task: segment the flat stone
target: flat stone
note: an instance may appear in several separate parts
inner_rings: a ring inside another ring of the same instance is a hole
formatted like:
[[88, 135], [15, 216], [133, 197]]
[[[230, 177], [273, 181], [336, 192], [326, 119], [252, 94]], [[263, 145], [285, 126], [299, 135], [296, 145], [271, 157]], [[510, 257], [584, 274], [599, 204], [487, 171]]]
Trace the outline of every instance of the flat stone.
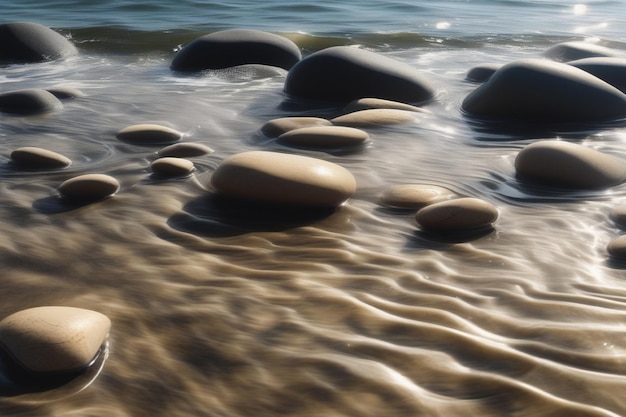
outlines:
[[324, 126], [331, 126], [332, 124], [329, 120], [317, 117], [284, 117], [271, 120], [265, 123], [261, 128], [261, 132], [268, 137], [275, 138], [289, 131], [303, 127]]
[[626, 235], [615, 238], [611, 241], [607, 247], [607, 251], [611, 257], [622, 259], [626, 259]]
[[626, 163], [618, 158], [578, 144], [556, 140], [537, 141], [527, 146], [518, 153], [515, 162], [515, 167], [519, 176], [523, 179], [528, 179], [551, 185], [570, 188], [589, 189], [607, 188], [623, 182], [626, 178]]
[[257, 64], [278, 67], [288, 70], [301, 59], [301, 52], [297, 45], [287, 38], [273, 33], [247, 29], [229, 29], [205, 35], [194, 40], [182, 48], [175, 56], [171, 64], [171, 68], [176, 71], [183, 71], [192, 72], [213, 69], [220, 69], [249, 64]]
[[466, 97], [462, 104], [463, 109], [469, 114], [483, 118], [552, 123], [561, 123], [566, 122], [577, 123], [607, 121], [626, 117], [626, 95], [616, 88], [587, 72], [573, 66], [544, 59], [525, 59], [506, 64], [492, 75], [490, 79], [481, 85]]
[[362, 110], [377, 109], [391, 109], [411, 111], [430, 114], [431, 112], [426, 109], [397, 101], [366, 97], [355, 100], [351, 102], [343, 109], [344, 113], [350, 113]]
[[165, 177], [175, 177], [188, 176], [193, 172], [194, 168], [193, 162], [186, 159], [174, 157], [164, 157], [156, 160], [151, 163], [150, 168], [154, 174]]
[[434, 97], [434, 91], [429, 82], [417, 69], [405, 63], [368, 50], [345, 46], [334, 46], [314, 53], [301, 60], [289, 72], [286, 79], [284, 89], [288, 95], [299, 98], [333, 102], [347, 103], [365, 97], [371, 97], [414, 104], [429, 101]]
[[379, 203], [384, 206], [403, 209], [419, 209], [425, 206], [455, 197], [455, 193], [445, 188], [433, 185], [415, 184], [396, 184], [385, 189], [379, 198]]
[[54, 95], [47, 91], [42, 89], [25, 89], [12, 91], [0, 94], [0, 112], [23, 116], [40, 114], [52, 112], [63, 108], [62, 103]]
[[612, 209], [610, 215], [611, 218], [619, 228], [626, 228], [626, 204], [620, 204]]
[[168, 127], [156, 124], [138, 124], [129, 126], [119, 131], [116, 136], [120, 140], [130, 143], [144, 145], [161, 145], [174, 143], [179, 141], [184, 137], [183, 133]]
[[292, 130], [281, 135], [277, 139], [279, 143], [297, 147], [313, 149], [325, 149], [355, 147], [362, 146], [369, 141], [369, 133], [356, 128], [337, 126], [316, 126], [314, 127], [305, 127]]
[[213, 174], [211, 182], [217, 193], [237, 198], [265, 204], [291, 205], [317, 207], [337, 207], [350, 198], [356, 190], [356, 181], [352, 174], [346, 169], [336, 164], [319, 159], [302, 156], [262, 151], [252, 151], [234, 155], [223, 161]]
[[592, 57], [568, 62], [568, 64], [583, 70], [601, 79], [617, 88], [624, 93], [626, 93], [626, 58], [610, 57]]
[[48, 93], [49, 92], [59, 99], [63, 100], [64, 99], [68, 99], [84, 97], [87, 95], [77, 88], [69, 87], [65, 87], [59, 86], [61, 87], [56, 87], [47, 89]]
[[467, 72], [466, 76], [466, 80], [473, 82], [481, 83], [487, 81], [496, 71], [502, 67], [502, 64], [496, 63], [485, 63], [476, 66], [472, 68]]
[[498, 212], [495, 206], [488, 202], [477, 198], [460, 198], [440, 202], [425, 206], [416, 213], [416, 221], [424, 230], [433, 231], [468, 231], [490, 227], [498, 219]]
[[420, 113], [405, 110], [393, 109], [368, 109], [350, 113], [331, 119], [332, 124], [339, 126], [345, 126], [359, 128], [369, 128], [413, 122], [419, 120]]
[[558, 44], [548, 49], [544, 54], [544, 56], [553, 60], [561, 62], [565, 62], [590, 57], [603, 57], [620, 56], [619, 52], [613, 49], [589, 42], [581, 41], [572, 41]]
[[87, 367], [93, 362], [109, 334], [111, 323], [108, 317], [98, 312], [79, 308], [55, 306], [47, 306], [31, 308], [17, 312], [0, 321], [0, 344], [15, 361], [25, 369], [33, 372], [50, 373], [58, 373], [78, 371]]
[[120, 184], [116, 179], [110, 176], [102, 174], [84, 174], [64, 181], [59, 187], [60, 194], [66, 199], [84, 201], [92, 201], [99, 200], [114, 194], [120, 189]]
[[202, 156], [210, 154], [214, 152], [213, 149], [205, 145], [199, 143], [187, 142], [182, 143], [176, 143], [165, 147], [158, 151], [158, 157], [169, 157], [184, 158]]
[[52, 60], [71, 56], [77, 54], [77, 50], [71, 42], [60, 34], [49, 28], [36, 23], [28, 22], [13, 22], [9, 23], [0, 24], [0, 61], [12, 63], [28, 63]]
[[22, 147], [13, 151], [10, 156], [14, 164], [22, 168], [35, 169], [49, 169], [64, 168], [71, 165], [72, 161], [68, 158], [60, 154], [50, 150], [36, 147]]

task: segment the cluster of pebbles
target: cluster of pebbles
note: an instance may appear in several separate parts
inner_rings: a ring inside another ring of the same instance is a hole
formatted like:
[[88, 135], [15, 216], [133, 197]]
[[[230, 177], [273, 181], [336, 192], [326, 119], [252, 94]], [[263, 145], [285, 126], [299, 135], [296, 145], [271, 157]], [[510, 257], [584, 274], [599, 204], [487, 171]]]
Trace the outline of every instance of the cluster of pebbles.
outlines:
[[[336, 150], [357, 150], [371, 143], [368, 129], [400, 123], [418, 122], [431, 113], [419, 106], [434, 99], [435, 89], [418, 70], [402, 62], [363, 49], [341, 46], [327, 48], [303, 58], [299, 47], [283, 36], [255, 30], [234, 29], [208, 34], [190, 42], [175, 55], [170, 65], [173, 72], [194, 72], [254, 64], [278, 67], [288, 70], [283, 91], [292, 98], [306, 101], [344, 103], [344, 114], [329, 120], [321, 117], [285, 117], [268, 121], [259, 129], [265, 136], [293, 149]], [[486, 64], [470, 69], [467, 80], [481, 84], [462, 101], [462, 111], [472, 119], [484, 121], [512, 121], [530, 124], [612, 122], [626, 117], [626, 96], [624, 92], [626, 58], [618, 52], [588, 43], [571, 42], [555, 46], [542, 58], [515, 61], [505, 65]], [[346, 168], [319, 158], [263, 150], [239, 153], [224, 159], [211, 176], [213, 193], [253, 203], [318, 208], [336, 208], [351, 198], [357, 189], [356, 179]], [[22, 310], [0, 321], [0, 346], [24, 369], [34, 373], [71, 372], [88, 367], [105, 342], [111, 322], [100, 313], [76, 308], [51, 306]], [[626, 178], [625, 161], [579, 144], [556, 140], [538, 140], [520, 151], [514, 164], [520, 180], [576, 189], [602, 189], [621, 184]], [[494, 204], [473, 196], [459, 196], [446, 188], [425, 184], [393, 184], [380, 195], [380, 205], [403, 210], [415, 210], [415, 222], [425, 232], [443, 234], [491, 229], [500, 212]], [[192, 175], [195, 165], [188, 159], [213, 152], [203, 144], [182, 142], [184, 134], [166, 126], [137, 124], [118, 131], [118, 140], [139, 145], [163, 145], [150, 168], [153, 174], [168, 178]], [[32, 23], [0, 24], [0, 61], [26, 63], [62, 58], [78, 53], [69, 40], [48, 28]], [[26, 115], [55, 112], [62, 108], [62, 100], [81, 96], [81, 91], [60, 88], [48, 90], [32, 89], [0, 93], [0, 113]], [[121, 186], [116, 179], [100, 172], [69, 178], [59, 186], [59, 193], [64, 199], [96, 201], [116, 194]], [[65, 169], [73, 161], [51, 150], [25, 146], [12, 152], [11, 158], [16, 167], [30, 169]], [[609, 255], [626, 259], [626, 236], [615, 239], [608, 247]], [[626, 206], [618, 206], [611, 216], [620, 227], [626, 227]]]

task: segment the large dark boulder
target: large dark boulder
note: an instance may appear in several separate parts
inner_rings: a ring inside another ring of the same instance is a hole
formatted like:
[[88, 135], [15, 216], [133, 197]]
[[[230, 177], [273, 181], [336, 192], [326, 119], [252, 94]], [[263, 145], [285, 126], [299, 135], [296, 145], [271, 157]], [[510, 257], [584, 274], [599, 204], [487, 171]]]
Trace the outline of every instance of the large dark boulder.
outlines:
[[614, 86], [626, 94], [626, 58], [610, 57], [592, 57], [568, 62], [568, 64], [581, 69], [601, 79]]
[[429, 82], [417, 69], [407, 64], [373, 52], [348, 46], [336, 46], [313, 53], [301, 61], [290, 70], [286, 80], [284, 89], [287, 94], [295, 97], [316, 100], [347, 103], [363, 97], [379, 98], [407, 103], [420, 103], [432, 99], [434, 92]]
[[616, 50], [600, 45], [594, 43], [583, 41], [572, 41], [558, 44], [548, 49], [544, 54], [545, 57], [559, 62], [564, 62], [591, 57], [606, 57], [619, 56], [620, 52]]
[[288, 70], [301, 59], [301, 52], [297, 45], [289, 39], [279, 35], [262, 31], [246, 29], [229, 29], [202, 36], [192, 41], [186, 45], [175, 55], [171, 64], [171, 68], [176, 71], [194, 72], [212, 69], [220, 69], [249, 64], [257, 64], [278, 67]]
[[26, 22], [14, 22], [10, 23], [0, 24], [0, 62], [11, 63], [27, 63], [47, 61], [66, 57], [77, 54], [77, 50], [70, 41], [60, 34], [49, 28], [36, 23]]
[[62, 104], [60, 100], [55, 97], [52, 93], [42, 89], [26, 89], [11, 91], [0, 94], [0, 112], [16, 115], [25, 116], [52, 112], [62, 108]]

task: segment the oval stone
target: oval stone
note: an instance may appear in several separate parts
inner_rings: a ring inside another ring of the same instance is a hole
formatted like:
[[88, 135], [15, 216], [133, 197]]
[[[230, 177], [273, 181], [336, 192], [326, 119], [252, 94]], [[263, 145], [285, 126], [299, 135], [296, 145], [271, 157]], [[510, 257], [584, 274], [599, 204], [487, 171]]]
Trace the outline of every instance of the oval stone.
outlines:
[[429, 113], [431, 112], [423, 108], [400, 102], [376, 98], [371, 98], [361, 98], [351, 102], [343, 109], [344, 113], [350, 113], [362, 110], [377, 109], [393, 109], [411, 111], [423, 113]]
[[287, 94], [299, 98], [346, 103], [365, 97], [372, 97], [408, 103], [426, 102], [433, 98], [434, 91], [429, 82], [418, 70], [407, 64], [371, 51], [347, 46], [334, 46], [314, 53], [303, 59], [290, 70], [287, 76], [284, 89]]
[[583, 41], [572, 41], [558, 44], [548, 49], [544, 54], [544, 56], [553, 60], [561, 62], [565, 62], [575, 60], [591, 57], [606, 57], [617, 56], [621, 53], [617, 51], [594, 43]]
[[474, 67], [469, 70], [466, 75], [466, 80], [473, 82], [481, 83], [487, 81], [496, 71], [502, 67], [502, 64], [494, 63], [485, 63]]
[[33, 372], [52, 373], [74, 372], [88, 367], [97, 356], [109, 333], [111, 324], [109, 318], [102, 314], [94, 311], [79, 308], [56, 306], [46, 306], [27, 309], [15, 313], [0, 321], [0, 344], [15, 361], [25, 369]]
[[278, 67], [288, 70], [301, 59], [301, 52], [297, 45], [287, 38], [273, 33], [247, 29], [228, 29], [199, 37], [183, 47], [175, 56], [171, 64], [171, 68], [176, 71], [200, 71], [210, 69], [220, 69], [249, 64], [257, 64]]
[[507, 64], [494, 73], [491, 78], [467, 96], [461, 105], [465, 111], [473, 115], [485, 118], [492, 118], [553, 123], [562, 122], [593, 122], [613, 120], [626, 117], [626, 95], [614, 87], [598, 78], [580, 69], [565, 64], [542, 59], [526, 59]]
[[68, 99], [84, 97], [87, 95], [77, 88], [69, 87], [56, 87], [47, 89], [48, 93], [49, 92], [59, 99]]
[[251, 151], [234, 155], [223, 161], [213, 174], [211, 184], [218, 193], [236, 198], [244, 199], [266, 204], [277, 204], [319, 207], [337, 207], [350, 198], [356, 190], [356, 181], [352, 174], [346, 169], [336, 164], [319, 159], [302, 156], [263, 151]]
[[72, 161], [68, 158], [60, 154], [50, 150], [36, 147], [22, 147], [13, 151], [10, 156], [13, 162], [20, 167], [32, 169], [50, 169], [63, 168], [71, 165]]
[[169, 157], [184, 158], [201, 156], [210, 154], [214, 152], [213, 149], [205, 145], [199, 143], [187, 142], [182, 143], [176, 143], [165, 147], [158, 151], [158, 157]]
[[331, 126], [332, 124], [329, 120], [317, 117], [284, 117], [271, 120], [265, 123], [261, 128], [261, 132], [268, 137], [275, 138], [289, 131], [303, 127], [324, 126]]
[[440, 202], [429, 205], [419, 210], [416, 215], [416, 221], [424, 230], [435, 231], [467, 231], [486, 228], [492, 225], [498, 219], [498, 212], [496, 207], [489, 202], [476, 198], [460, 198]]
[[615, 157], [578, 144], [557, 140], [547, 140], [533, 143], [527, 146], [518, 153], [515, 162], [515, 167], [519, 176], [544, 183], [562, 187], [586, 189], [592, 189], [605, 188], [619, 184], [626, 179], [626, 163]]
[[47, 91], [42, 89], [26, 89], [13, 91], [0, 94], [0, 111], [5, 113], [26, 116], [52, 112], [62, 108], [62, 103], [54, 95]]
[[49, 28], [36, 23], [28, 22], [13, 22], [0, 24], [0, 61], [14, 63], [28, 63], [46, 61], [75, 55], [77, 51], [73, 44], [62, 35]]
[[193, 162], [186, 159], [174, 157], [164, 157], [156, 160], [151, 163], [150, 168], [154, 174], [165, 177], [175, 177], [186, 176], [192, 173], [194, 169], [194, 165]]
[[146, 145], [159, 145], [175, 143], [181, 140], [184, 134], [172, 128], [156, 124], [138, 124], [129, 126], [121, 130], [116, 134], [117, 138], [123, 141], [135, 144]]
[[568, 64], [583, 70], [601, 79], [617, 88], [624, 93], [626, 93], [626, 58], [608, 57], [594, 57], [592, 58], [586, 58], [569, 62]]
[[413, 122], [419, 120], [420, 113], [405, 110], [393, 109], [368, 109], [353, 112], [331, 119], [331, 121], [334, 125], [358, 128], [369, 128]]
[[434, 203], [447, 200], [454, 197], [455, 193], [445, 188], [433, 185], [415, 184], [398, 184], [389, 187], [383, 191], [379, 198], [380, 204], [388, 207], [404, 209], [418, 209]]
[[607, 251], [611, 257], [622, 259], [626, 259], [626, 236], [621, 236], [616, 238], [611, 241], [607, 247]]
[[611, 210], [610, 216], [617, 226], [621, 228], [626, 228], [626, 204], [621, 204]]
[[367, 132], [355, 128], [338, 126], [317, 126], [315, 127], [306, 127], [295, 129], [285, 133], [278, 137], [278, 142], [288, 145], [298, 147], [314, 149], [324, 149], [354, 147], [362, 146], [369, 141], [369, 136]]
[[64, 181], [59, 187], [60, 194], [65, 198], [73, 200], [86, 201], [93, 201], [105, 198], [114, 194], [120, 189], [120, 184], [116, 179], [110, 176], [102, 174], [84, 174]]

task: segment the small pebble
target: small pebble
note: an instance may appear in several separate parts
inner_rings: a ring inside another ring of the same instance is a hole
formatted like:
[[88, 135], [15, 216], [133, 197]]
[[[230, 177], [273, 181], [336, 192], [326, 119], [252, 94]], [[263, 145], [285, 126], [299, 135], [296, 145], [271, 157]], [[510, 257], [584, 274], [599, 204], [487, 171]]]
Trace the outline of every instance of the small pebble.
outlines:
[[303, 127], [324, 126], [331, 126], [332, 124], [329, 120], [317, 117], [285, 117], [271, 120], [265, 123], [261, 128], [261, 132], [268, 137], [275, 138], [289, 131]]
[[607, 251], [611, 257], [622, 259], [626, 259], [626, 235], [615, 238], [608, 244]]
[[393, 109], [368, 109], [347, 114], [331, 119], [331, 121], [334, 125], [361, 128], [375, 127], [387, 125], [402, 124], [419, 120], [419, 113], [412, 111]]
[[59, 99], [68, 99], [84, 97], [87, 95], [78, 89], [70, 87], [55, 87], [46, 90]]
[[161, 145], [174, 143], [179, 141], [183, 138], [183, 133], [171, 128], [165, 126], [154, 124], [139, 124], [126, 127], [117, 133], [117, 138], [123, 141], [136, 144], [145, 145]]
[[406, 209], [418, 209], [431, 204], [449, 199], [455, 196], [453, 192], [445, 188], [432, 185], [414, 184], [400, 184], [391, 186], [384, 190], [379, 199], [380, 204], [388, 207]]
[[338, 126], [318, 126], [314, 127], [306, 127], [295, 129], [285, 133], [278, 137], [278, 142], [288, 145], [305, 148], [318, 149], [341, 148], [362, 146], [369, 140], [369, 136], [367, 132], [355, 128]]
[[626, 204], [620, 204], [612, 209], [610, 215], [611, 218], [619, 228], [626, 228]]
[[485, 64], [478, 65], [472, 68], [467, 72], [466, 76], [466, 80], [481, 83], [487, 81], [503, 64], [489, 63]]
[[22, 147], [13, 151], [10, 156], [13, 162], [19, 167], [31, 169], [49, 169], [64, 168], [70, 166], [72, 162], [70, 159], [58, 153], [49, 150], [36, 147]]
[[184, 158], [201, 156], [213, 153], [214, 151], [213, 149], [205, 145], [199, 143], [186, 142], [182, 143], [176, 143], [165, 147], [158, 151], [158, 157], [169, 157]]
[[498, 212], [495, 206], [488, 202], [477, 198], [460, 198], [440, 202], [429, 205], [419, 210], [416, 215], [416, 221], [424, 230], [445, 232], [446, 231], [467, 231], [485, 228], [490, 226], [498, 219]]
[[187, 176], [193, 172], [194, 168], [194, 163], [186, 159], [174, 157], [164, 157], [158, 159], [151, 163], [150, 168], [153, 173], [159, 176], [166, 177], [176, 177]]
[[429, 113], [431, 112], [423, 108], [411, 105], [406, 103], [376, 98], [360, 98], [362, 99], [355, 100], [350, 103], [343, 109], [344, 113], [350, 113], [363, 110], [374, 109], [391, 109], [411, 111], [425, 113]]
[[99, 200], [114, 194], [120, 189], [120, 184], [116, 179], [110, 176], [102, 174], [84, 174], [64, 181], [59, 187], [59, 192], [64, 198], [73, 200], [90, 201]]

